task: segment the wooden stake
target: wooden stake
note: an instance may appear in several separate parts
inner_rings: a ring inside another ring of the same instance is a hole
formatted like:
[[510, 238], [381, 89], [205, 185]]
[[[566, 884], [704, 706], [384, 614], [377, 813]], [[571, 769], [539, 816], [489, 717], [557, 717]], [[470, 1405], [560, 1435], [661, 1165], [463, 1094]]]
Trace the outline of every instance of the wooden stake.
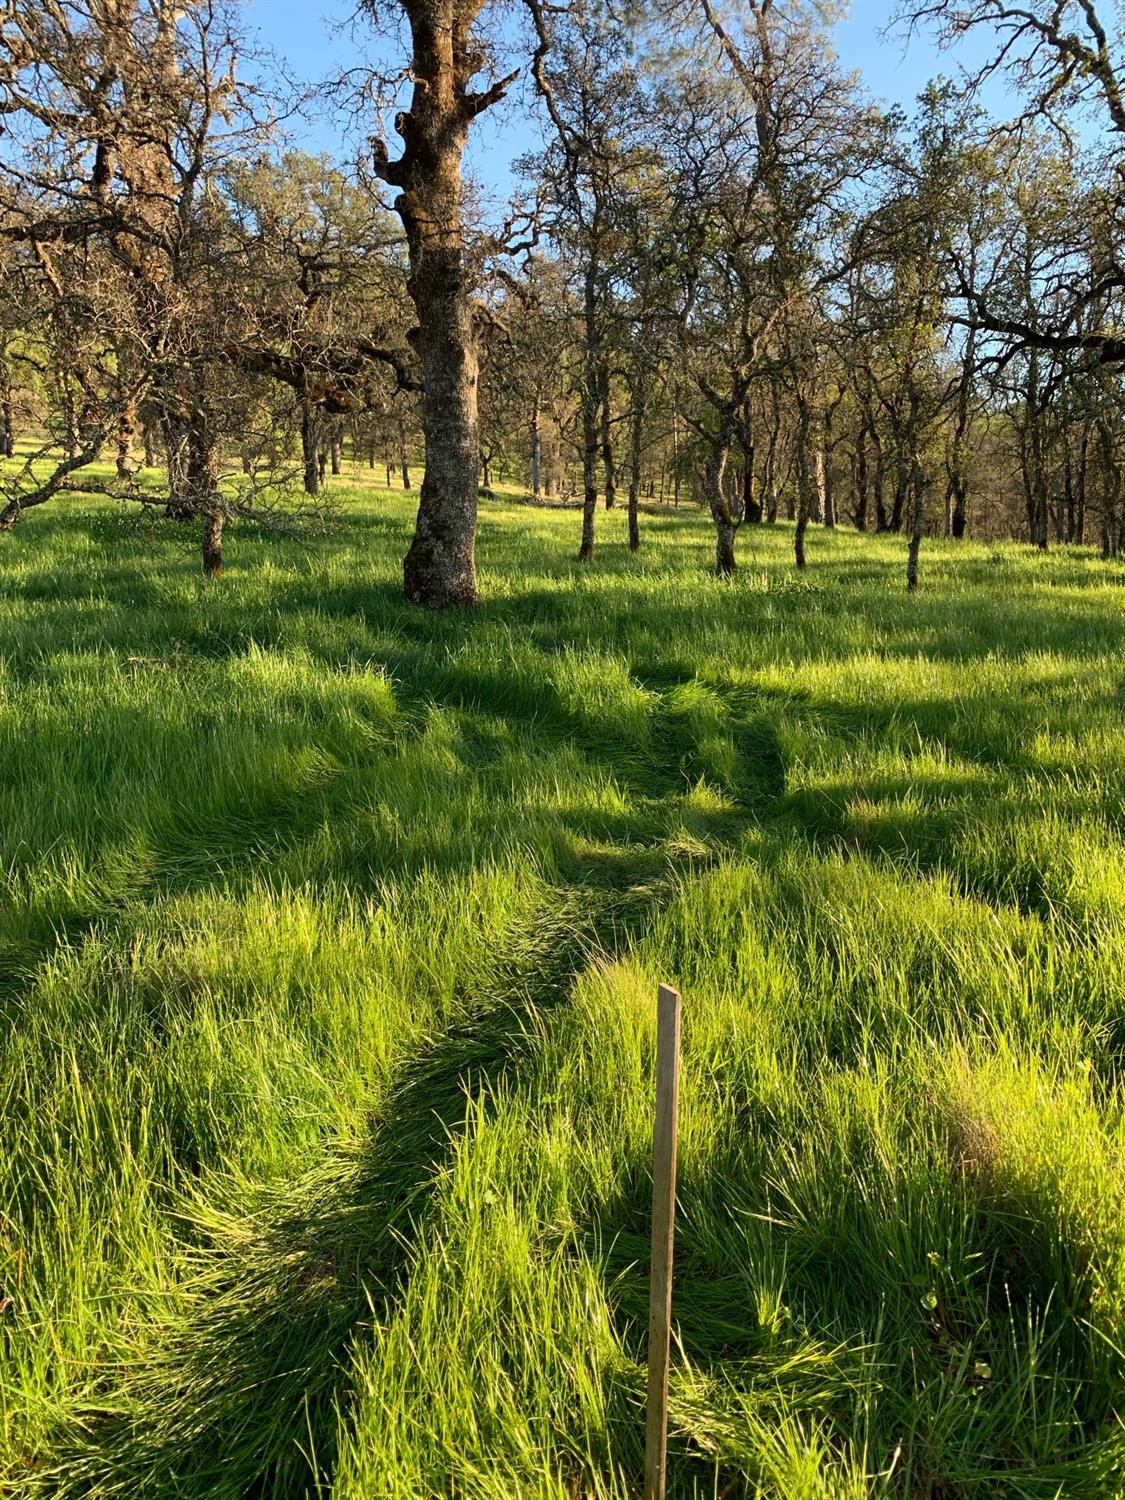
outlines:
[[658, 997], [655, 1117], [653, 1143], [653, 1197], [645, 1473], [644, 1500], [664, 1500], [666, 1488], [666, 1459], [675, 1203], [681, 997], [677, 990], [660, 984]]

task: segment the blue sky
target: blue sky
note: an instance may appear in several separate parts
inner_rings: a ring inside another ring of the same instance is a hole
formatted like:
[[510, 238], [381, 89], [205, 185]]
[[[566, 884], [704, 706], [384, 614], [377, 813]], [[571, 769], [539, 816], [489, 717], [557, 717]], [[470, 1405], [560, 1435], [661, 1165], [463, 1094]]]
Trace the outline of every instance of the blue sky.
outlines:
[[[938, 74], [956, 75], [958, 61], [972, 68], [989, 56], [988, 38], [979, 35], [954, 54], [940, 53], [930, 38], [918, 34], [907, 44], [901, 36], [884, 37], [892, 11], [891, 0], [853, 0], [850, 16], [834, 26], [834, 43], [843, 66], [859, 71], [870, 91], [886, 102], [911, 107], [919, 92]], [[249, 0], [246, 10], [249, 26], [260, 42], [285, 58], [294, 75], [309, 82], [326, 78], [361, 60], [345, 25], [356, 9], [356, 0]], [[511, 104], [486, 114], [473, 132], [469, 164], [476, 178], [496, 185], [506, 198], [511, 182], [511, 160], [537, 145], [539, 134], [525, 102], [516, 97]], [[337, 125], [326, 119], [306, 124], [296, 120], [292, 127], [293, 143], [303, 149], [346, 154]], [[1003, 109], [1002, 94], [998, 86], [994, 92], [994, 106]]]

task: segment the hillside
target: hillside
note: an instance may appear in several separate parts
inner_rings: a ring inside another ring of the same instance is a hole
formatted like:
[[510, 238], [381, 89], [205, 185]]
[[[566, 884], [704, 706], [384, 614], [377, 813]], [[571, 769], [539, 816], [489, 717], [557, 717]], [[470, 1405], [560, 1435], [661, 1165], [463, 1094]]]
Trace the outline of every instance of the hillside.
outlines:
[[481, 506], [479, 609], [434, 616], [401, 601], [401, 570], [416, 502], [356, 486], [332, 535], [311, 545], [231, 526], [224, 581], [202, 579], [189, 540], [127, 522], [108, 505], [54, 502], [0, 540], [0, 1006], [0, 1487], [5, 1495], [619, 1497], [637, 1494], [642, 1450], [653, 996], [659, 978], [683, 988], [685, 1033], [671, 1484], [675, 1496], [1097, 1498], [1123, 1492], [1125, 1340], [1123, 1050], [1125, 738], [1121, 706], [1125, 571], [1093, 554], [926, 541], [920, 593], [904, 592], [904, 539], [817, 531], [798, 579], [788, 525], [742, 529], [736, 579], [714, 578], [711, 522], [692, 508], [643, 518], [643, 551], [630, 557], [621, 512], [602, 513], [595, 562], [577, 565], [577, 516], [500, 501]]

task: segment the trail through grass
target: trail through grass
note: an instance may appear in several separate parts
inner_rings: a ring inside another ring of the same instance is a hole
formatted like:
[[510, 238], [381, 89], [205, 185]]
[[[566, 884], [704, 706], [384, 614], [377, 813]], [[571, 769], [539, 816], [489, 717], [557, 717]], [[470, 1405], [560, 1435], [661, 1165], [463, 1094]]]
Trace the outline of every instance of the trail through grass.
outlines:
[[671, 1474], [675, 1496], [1100, 1498], [1125, 1492], [1125, 1139], [1121, 1069], [1125, 1032], [1125, 728], [1121, 720], [1125, 579], [1092, 557], [927, 542], [923, 592], [904, 594], [901, 540], [821, 534], [808, 576], [793, 573], [788, 527], [743, 531], [738, 579], [710, 578], [711, 534], [695, 511], [649, 517], [639, 558], [611, 512], [592, 568], [575, 564], [575, 514], [489, 502], [480, 523], [484, 605], [472, 616], [430, 617], [399, 601], [399, 567], [412, 519], [409, 498], [354, 487], [332, 536], [309, 546], [232, 527], [224, 583], [198, 579], [190, 537], [127, 527], [109, 506], [59, 504], [31, 514], [0, 545], [0, 1491], [15, 1496], [623, 1497], [640, 1492], [653, 1000], [658, 978], [683, 988], [685, 1044]]

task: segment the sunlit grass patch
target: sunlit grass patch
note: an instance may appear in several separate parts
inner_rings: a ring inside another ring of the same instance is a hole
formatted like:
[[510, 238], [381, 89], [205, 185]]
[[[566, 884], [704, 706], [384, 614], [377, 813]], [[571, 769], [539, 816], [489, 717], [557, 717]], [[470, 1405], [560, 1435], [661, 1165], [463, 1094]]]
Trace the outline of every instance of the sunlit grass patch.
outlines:
[[1117, 1494], [1125, 1461], [1125, 1248], [1122, 1231], [1125, 868], [1122, 845], [1121, 576], [1092, 557], [926, 542], [922, 591], [906, 597], [901, 538], [816, 535], [806, 578], [793, 570], [790, 527], [743, 529], [739, 577], [713, 579], [708, 525], [691, 508], [648, 519], [640, 556], [628, 555], [622, 512], [601, 513], [594, 565], [576, 564], [577, 515], [500, 500], [481, 506], [482, 608], [441, 618], [407, 608], [398, 593], [414, 498], [353, 473], [337, 483], [339, 524], [313, 545], [231, 526], [224, 583], [202, 581], [187, 532], [129, 526], [110, 505], [44, 506], [0, 542], [0, 1341], [0, 1487], [14, 1495], [621, 1497], [638, 1493], [642, 1449], [654, 985], [665, 978], [686, 996], [671, 1474], [673, 1495], [1085, 1498]]

